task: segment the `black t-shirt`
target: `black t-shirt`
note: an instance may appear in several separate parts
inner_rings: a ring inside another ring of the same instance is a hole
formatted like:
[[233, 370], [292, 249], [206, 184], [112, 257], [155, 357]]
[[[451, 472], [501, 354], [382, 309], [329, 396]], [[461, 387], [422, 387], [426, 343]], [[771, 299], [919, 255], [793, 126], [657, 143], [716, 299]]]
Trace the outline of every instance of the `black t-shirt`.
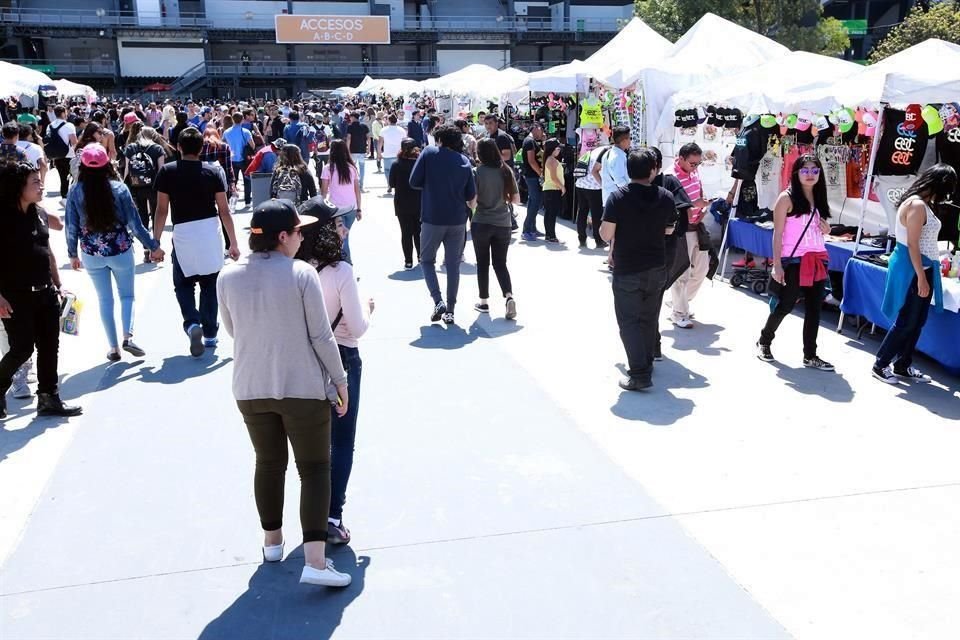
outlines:
[[39, 287], [52, 284], [50, 265], [49, 231], [39, 207], [33, 212], [22, 213], [6, 203], [4, 211], [0, 212], [0, 295], [7, 296], [14, 292], [26, 292], [32, 287]]
[[371, 131], [368, 126], [359, 122], [352, 122], [347, 128], [347, 133], [350, 137], [350, 152], [355, 154], [366, 153], [367, 149], [367, 138]]
[[281, 116], [277, 115], [274, 119], [270, 121], [271, 133], [271, 141], [280, 138], [282, 138], [284, 126]]
[[928, 141], [928, 132], [926, 123], [921, 121], [918, 127], [912, 131], [907, 131], [904, 126], [906, 115], [905, 111], [889, 108], [884, 111], [882, 136], [879, 143], [875, 166], [875, 175], [894, 175], [898, 176], [911, 175], [918, 173], [923, 158], [925, 154]]
[[673, 195], [675, 207], [679, 215], [673, 236], [682, 236], [688, 230], [689, 222], [687, 212], [692, 206], [692, 202], [679, 180], [676, 176], [668, 174], [659, 174], [654, 180], [653, 184], [669, 191]]
[[614, 250], [614, 274], [630, 274], [665, 266], [665, 229], [676, 223], [677, 213], [673, 193], [661, 187], [632, 183], [612, 193], [604, 206], [603, 221], [616, 224]]
[[769, 132], [763, 128], [758, 120], [741, 130], [737, 137], [733, 154], [733, 166], [732, 177], [743, 180], [755, 178], [761, 161], [766, 152]]
[[[165, 157], [165, 151], [159, 144], [151, 143], [142, 147], [139, 143], [135, 142], [123, 147], [122, 156], [127, 160], [131, 159], [142, 150], [150, 157], [158, 171], [159, 167], [160, 159]], [[155, 171], [154, 177], [157, 176]]]
[[174, 149], [176, 149], [178, 144], [178, 138], [180, 133], [186, 128], [191, 125], [187, 122], [181, 124], [179, 123], [174, 126], [170, 134], [170, 138], [169, 142]]
[[502, 130], [499, 129], [495, 137], [495, 141], [497, 145], [498, 150], [502, 151], [506, 150], [511, 152], [511, 156], [507, 164], [510, 166], [514, 166], [513, 152], [514, 144], [512, 137]]
[[173, 225], [215, 217], [219, 215], [216, 203], [216, 194], [225, 192], [224, 184], [219, 166], [209, 165], [196, 160], [180, 160], [163, 166], [158, 173], [156, 184], [157, 191], [169, 195]]
[[535, 140], [532, 135], [528, 135], [524, 140], [522, 144], [521, 161], [522, 174], [526, 178], [537, 178], [540, 174], [536, 172], [528, 162], [528, 151], [534, 151], [535, 156], [540, 164], [542, 169], [543, 164], [542, 159], [542, 145]]
[[421, 190], [412, 188], [408, 182], [414, 165], [414, 161], [406, 158], [401, 158], [396, 161], [391, 168], [389, 176], [389, 186], [395, 190], [394, 207], [396, 216], [414, 216], [419, 217], [421, 209]]

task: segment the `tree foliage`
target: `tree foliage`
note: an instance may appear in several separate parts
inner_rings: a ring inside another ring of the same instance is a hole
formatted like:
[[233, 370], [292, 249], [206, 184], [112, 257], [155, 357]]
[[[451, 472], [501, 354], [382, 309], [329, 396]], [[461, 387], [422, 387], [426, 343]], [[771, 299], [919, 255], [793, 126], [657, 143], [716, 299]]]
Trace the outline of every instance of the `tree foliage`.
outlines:
[[913, 9], [902, 23], [892, 29], [874, 48], [870, 54], [870, 62], [874, 63], [928, 39], [937, 38], [950, 42], [960, 44], [960, 3], [950, 1], [932, 4], [927, 11], [918, 6]]
[[793, 50], [802, 50], [832, 56], [841, 54], [849, 45], [849, 37], [839, 20], [823, 17], [821, 0], [635, 0], [635, 13], [651, 27], [672, 41], [676, 41], [682, 35], [706, 13], [710, 12], [769, 37]]

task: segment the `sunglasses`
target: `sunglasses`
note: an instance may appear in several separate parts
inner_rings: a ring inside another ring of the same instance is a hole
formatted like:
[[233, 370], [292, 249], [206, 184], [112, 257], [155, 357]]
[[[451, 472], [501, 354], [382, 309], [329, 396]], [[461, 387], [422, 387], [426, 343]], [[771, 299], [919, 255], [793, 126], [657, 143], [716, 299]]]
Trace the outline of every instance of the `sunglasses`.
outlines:
[[799, 170], [800, 175], [809, 176], [819, 176], [820, 172], [820, 169], [816, 167], [808, 168], [804, 167]]
[[702, 160], [700, 161], [695, 161], [697, 162], [690, 161], [687, 163], [691, 166], [695, 168], [700, 166], [703, 162]]

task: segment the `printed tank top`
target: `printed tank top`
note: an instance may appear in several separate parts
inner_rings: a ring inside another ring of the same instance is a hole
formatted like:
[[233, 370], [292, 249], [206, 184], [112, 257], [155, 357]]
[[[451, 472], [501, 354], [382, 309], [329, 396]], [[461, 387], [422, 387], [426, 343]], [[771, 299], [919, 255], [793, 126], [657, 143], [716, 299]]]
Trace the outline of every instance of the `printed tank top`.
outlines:
[[[922, 228], [919, 241], [919, 247], [922, 255], [935, 262], [939, 261], [939, 254], [938, 239], [942, 223], [929, 206], [924, 202], [926, 213], [926, 221]], [[898, 243], [906, 246], [908, 241], [908, 231], [906, 227], [902, 222], [898, 212], [896, 226], [896, 239]], [[909, 200], [920, 199], [919, 197], [915, 196]]]

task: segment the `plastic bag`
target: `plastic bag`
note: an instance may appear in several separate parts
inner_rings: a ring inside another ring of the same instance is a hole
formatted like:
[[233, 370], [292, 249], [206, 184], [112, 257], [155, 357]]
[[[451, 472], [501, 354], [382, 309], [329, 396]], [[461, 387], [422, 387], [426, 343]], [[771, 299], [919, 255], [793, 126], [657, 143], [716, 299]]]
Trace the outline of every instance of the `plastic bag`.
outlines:
[[79, 318], [83, 306], [81, 301], [73, 294], [68, 292], [64, 292], [61, 302], [60, 329], [62, 333], [70, 335], [79, 335]]

